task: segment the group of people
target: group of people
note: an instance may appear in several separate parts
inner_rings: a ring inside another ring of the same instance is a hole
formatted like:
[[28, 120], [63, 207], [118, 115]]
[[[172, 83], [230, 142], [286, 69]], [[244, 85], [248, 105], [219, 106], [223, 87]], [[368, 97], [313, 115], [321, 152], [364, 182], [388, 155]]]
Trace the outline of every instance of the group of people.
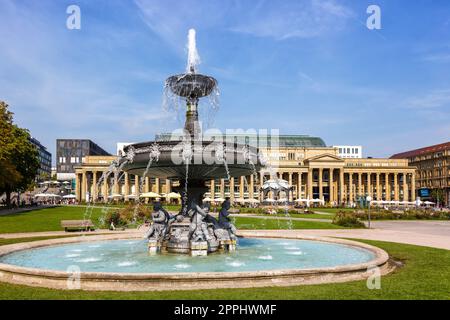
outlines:
[[228, 211], [231, 206], [230, 200], [227, 198], [222, 204], [218, 219], [209, 214], [210, 208], [208, 204], [204, 204], [200, 205], [194, 201], [191, 202], [185, 214], [181, 213], [172, 216], [168, 211], [163, 208], [160, 202], [156, 202], [153, 206], [152, 219], [153, 222], [146, 234], [146, 239], [161, 240], [169, 236], [170, 227], [175, 221], [182, 222], [187, 216], [190, 220], [188, 239], [195, 241], [210, 241], [213, 237], [220, 238], [226, 237], [232, 240], [236, 240], [236, 228], [231, 222]]

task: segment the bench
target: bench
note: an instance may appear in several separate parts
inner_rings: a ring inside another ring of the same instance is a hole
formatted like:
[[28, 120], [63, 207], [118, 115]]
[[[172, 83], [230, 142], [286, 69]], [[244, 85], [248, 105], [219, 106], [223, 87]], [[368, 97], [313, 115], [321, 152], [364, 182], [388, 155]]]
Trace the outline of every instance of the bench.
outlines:
[[70, 230], [80, 230], [93, 231], [95, 230], [94, 225], [91, 220], [63, 220], [62, 222], [61, 220], [61, 225], [65, 230], [67, 232]]

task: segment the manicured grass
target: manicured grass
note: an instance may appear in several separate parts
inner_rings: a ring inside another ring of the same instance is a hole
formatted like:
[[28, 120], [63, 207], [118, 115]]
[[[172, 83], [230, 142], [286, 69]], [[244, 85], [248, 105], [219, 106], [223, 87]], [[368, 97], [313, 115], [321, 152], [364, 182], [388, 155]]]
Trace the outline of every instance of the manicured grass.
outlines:
[[356, 209], [350, 208], [311, 208], [311, 211], [315, 212], [319, 212], [330, 213], [335, 214], [341, 211], [350, 212], [352, 212]]
[[368, 290], [365, 280], [338, 284], [328, 284], [308, 286], [280, 287], [241, 289], [232, 289], [185, 291], [148, 292], [100, 292], [66, 291], [38, 288], [0, 283], [0, 299], [135, 299], [271, 299], [275, 300], [300, 299], [444, 299], [450, 300], [450, 251], [425, 247], [376, 241], [362, 241], [379, 247], [387, 251], [393, 259], [405, 262], [404, 266], [391, 274], [381, 278], [381, 290]]
[[[60, 220], [81, 220], [85, 217], [91, 219], [96, 226], [98, 223], [98, 218], [102, 216], [104, 213], [101, 208], [73, 207], [68, 206], [66, 207], [60, 207], [41, 209], [23, 213], [0, 216], [0, 233], [38, 232], [43, 231], [61, 231], [63, 230], [60, 225]], [[114, 208], [105, 208], [105, 210], [114, 210]]]
[[311, 214], [287, 214], [289, 215], [283, 214], [268, 215], [266, 214], [257, 214], [258, 216], [275, 217], [284, 217], [299, 218], [318, 219], [323, 219], [332, 220], [334, 216], [335, 215], [331, 215]]
[[[80, 220], [86, 217], [91, 219], [97, 227], [99, 224], [99, 218], [105, 214], [109, 210], [114, 210], [117, 208], [103, 208], [97, 207], [93, 208], [64, 206], [66, 207], [61, 207], [42, 209], [29, 212], [4, 216], [0, 216], [0, 233], [38, 232], [47, 231], [62, 231], [60, 224], [60, 220]], [[273, 220], [253, 218], [237, 217], [237, 227], [243, 229], [281, 229], [289, 227], [289, 221], [283, 220]], [[292, 221], [292, 227], [295, 229], [310, 229], [339, 228], [336, 226], [328, 223], [324, 223], [304, 221]]]
[[303, 221], [280, 219], [265, 219], [261, 218], [239, 217], [234, 217], [235, 220], [235, 224], [238, 229], [246, 229], [250, 230], [263, 229], [269, 230], [276, 229], [334, 229], [343, 229], [343, 228], [333, 224], [324, 222], [307, 221]]

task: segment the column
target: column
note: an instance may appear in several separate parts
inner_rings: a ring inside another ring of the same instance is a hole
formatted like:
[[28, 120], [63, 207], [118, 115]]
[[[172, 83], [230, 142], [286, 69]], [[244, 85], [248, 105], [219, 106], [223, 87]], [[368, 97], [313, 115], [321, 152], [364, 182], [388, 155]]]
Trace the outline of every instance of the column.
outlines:
[[344, 202], [344, 193], [345, 189], [344, 184], [344, 169], [342, 168], [340, 168], [339, 179], [339, 184], [340, 194], [339, 198], [340, 204], [341, 206]]
[[230, 199], [232, 203], [233, 203], [235, 199], [234, 190], [234, 186], [235, 188], [234, 181], [235, 183], [234, 177], [231, 177], [229, 181], [230, 195]]
[[150, 180], [149, 182], [150, 178], [149, 177], [145, 177], [144, 188], [144, 193], [146, 193], [150, 192]]
[[308, 181], [307, 185], [308, 195], [309, 199], [313, 199], [313, 176], [312, 178], [313, 173], [313, 169], [311, 168], [309, 169], [308, 170], [308, 174], [307, 181]]
[[171, 181], [170, 179], [166, 179], [166, 193], [168, 194], [172, 192], [172, 186]]
[[92, 196], [93, 202], [96, 202], [98, 197], [97, 182], [97, 171], [93, 171], [93, 184], [92, 189], [93, 193]]
[[383, 200], [382, 199], [382, 195], [380, 181], [380, 173], [376, 173], [376, 187], [377, 201]]
[[155, 183], [156, 193], [158, 193], [159, 195], [160, 191], [160, 179], [158, 178], [155, 179]]
[[240, 177], [239, 190], [239, 197], [243, 199], [244, 197], [244, 176], [242, 176]]
[[86, 201], [87, 183], [87, 176], [85, 171], [82, 172], [81, 190], [81, 197], [82, 201]]
[[367, 174], [367, 192], [370, 197], [374, 197], [371, 195], [373, 194], [372, 190], [371, 179], [371, 174], [369, 171]]
[[349, 174], [349, 202], [353, 202], [353, 174], [351, 171]]
[[79, 187], [81, 187], [80, 182], [81, 184], [80, 177], [80, 176], [77, 172], [76, 174], [76, 180], [75, 187], [76, 197], [77, 201], [81, 201], [81, 191], [80, 193], [81, 188]]
[[362, 173], [360, 172], [358, 172], [358, 196], [361, 196], [362, 194]]
[[135, 194], [138, 198], [140, 195], [140, 191], [139, 176], [137, 175], [135, 175]]
[[[292, 179], [293, 173], [291, 172], [288, 173], [289, 179], [289, 186], [292, 186], [292, 181], [293, 183]], [[293, 192], [290, 191], [289, 193], [289, 197], [288, 199], [291, 203], [293, 200]]]
[[416, 172], [412, 173], [411, 178], [411, 201], [415, 201], [416, 200], [416, 196], [415, 181], [415, 173]]
[[330, 169], [329, 170], [329, 202], [332, 203], [334, 202], [334, 176], [333, 178], [334, 173], [334, 169], [332, 168]]
[[223, 198], [225, 198], [225, 179], [221, 179], [220, 190], [221, 195], [219, 195]]
[[298, 172], [297, 189], [297, 198], [300, 199], [302, 198], [302, 192], [301, 194], [302, 186], [302, 172]]
[[386, 201], [390, 201], [391, 200], [390, 193], [390, 188], [389, 183], [390, 185], [389, 177], [389, 173], [385, 173], [385, 195]]
[[409, 201], [408, 193], [407, 180], [407, 173], [404, 172], [403, 175], [403, 201]]
[[129, 175], [130, 174], [126, 173], [124, 175], [125, 182], [124, 187], [125, 191], [124, 189], [124, 195], [127, 196], [130, 194], [129, 176]]
[[113, 193], [117, 194], [121, 193], [119, 191], [119, 184], [118, 177], [115, 176], [114, 178], [114, 182]]
[[102, 190], [103, 202], [107, 202], [107, 198], [108, 192], [107, 188], [108, 186], [108, 181], [107, 177], [104, 177], [102, 186]]
[[213, 178], [210, 182], [210, 197], [213, 201], [215, 198], [215, 181]]
[[[251, 175], [250, 178], [250, 193], [249, 195], [250, 199], [254, 199], [254, 175]], [[233, 190], [233, 194], [234, 196], [234, 192]], [[234, 182], [234, 179], [233, 180]], [[234, 186], [234, 183], [233, 184]]]
[[319, 178], [318, 176], [319, 184], [318, 182], [319, 188], [319, 199], [323, 200], [323, 168], [319, 168]]
[[399, 194], [398, 177], [398, 173], [394, 173], [394, 201], [399, 201]]

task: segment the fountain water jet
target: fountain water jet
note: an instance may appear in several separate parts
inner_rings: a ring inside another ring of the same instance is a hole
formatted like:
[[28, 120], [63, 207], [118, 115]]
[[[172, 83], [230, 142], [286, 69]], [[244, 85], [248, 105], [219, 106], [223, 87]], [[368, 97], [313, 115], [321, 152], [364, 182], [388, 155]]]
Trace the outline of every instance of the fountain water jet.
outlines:
[[150, 230], [148, 234], [151, 251], [164, 251], [197, 255], [201, 255], [221, 249], [235, 249], [235, 228], [228, 219], [229, 200], [224, 202], [218, 220], [210, 215], [207, 207], [203, 206], [202, 199], [207, 190], [206, 181], [214, 179], [228, 179], [248, 175], [259, 169], [260, 165], [257, 148], [235, 143], [220, 143], [202, 135], [199, 123], [198, 105], [201, 98], [212, 96], [212, 102], [218, 97], [217, 80], [210, 76], [197, 73], [197, 67], [200, 62], [195, 39], [195, 30], [190, 29], [188, 39], [188, 60], [186, 73], [169, 77], [165, 83], [165, 92], [169, 95], [185, 102], [186, 110], [184, 129], [180, 136], [166, 141], [158, 141], [158, 159], [153, 159], [151, 166], [147, 165], [155, 148], [156, 142], [137, 143], [124, 148], [127, 155], [121, 159], [123, 170], [130, 174], [139, 175], [142, 179], [146, 177], [179, 180], [180, 184], [178, 190], [182, 195], [182, 210], [174, 217], [167, 213], [163, 214], [164, 210], [157, 205], [154, 210], [154, 222], [161, 224]]

